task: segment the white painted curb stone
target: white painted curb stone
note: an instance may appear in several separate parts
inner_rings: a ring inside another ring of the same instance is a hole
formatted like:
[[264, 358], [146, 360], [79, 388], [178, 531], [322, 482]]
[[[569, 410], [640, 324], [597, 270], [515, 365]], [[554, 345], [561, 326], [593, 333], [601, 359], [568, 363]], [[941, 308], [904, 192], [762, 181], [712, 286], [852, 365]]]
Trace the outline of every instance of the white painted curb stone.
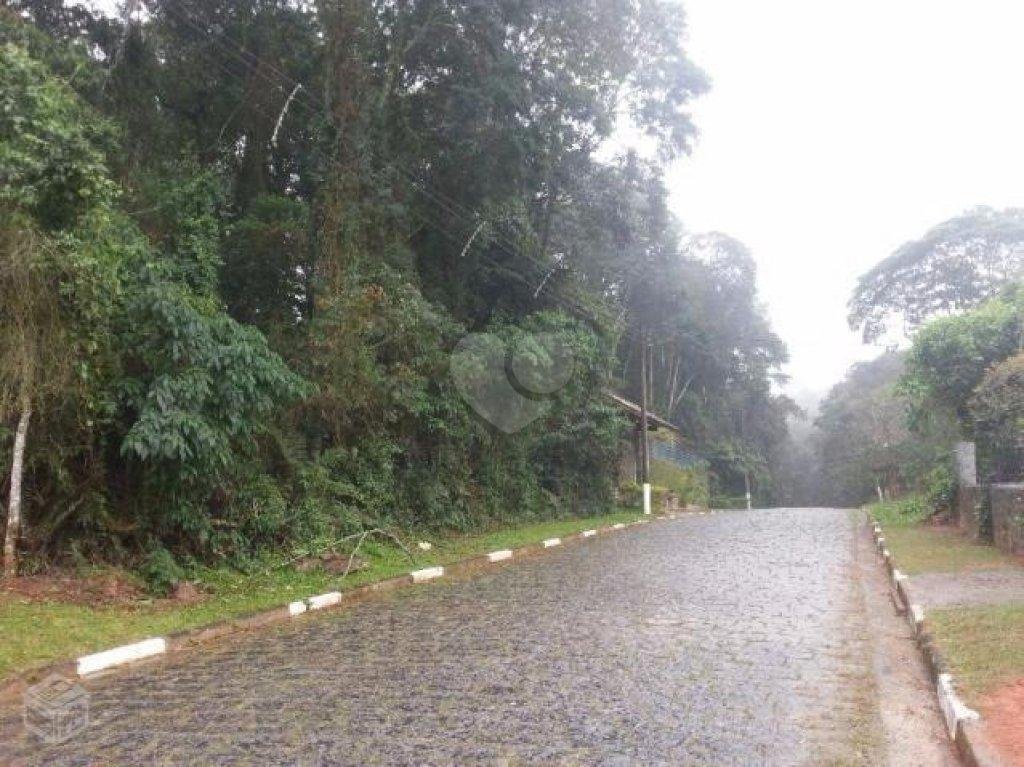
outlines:
[[332, 606], [340, 603], [343, 595], [339, 592], [331, 592], [314, 596], [307, 599], [310, 610], [317, 610]]
[[308, 608], [306, 601], [295, 601], [288, 604], [289, 615], [293, 617], [305, 613]]
[[413, 571], [410, 574], [414, 583], [422, 583], [444, 576], [444, 568], [440, 566], [436, 566]]
[[489, 552], [487, 556], [489, 562], [496, 562], [511, 559], [514, 553], [510, 550], [506, 549], [507, 550], [500, 550]]
[[907, 580], [907, 576], [903, 572], [898, 569], [894, 568], [892, 572], [892, 577], [894, 582], [898, 584], [903, 581]]
[[166, 642], [164, 638], [158, 637], [131, 644], [118, 647], [105, 651], [81, 657], [77, 661], [77, 673], [82, 676], [115, 666], [166, 652]]
[[561, 545], [561, 538], [551, 538], [543, 541], [543, 548], [549, 548]]
[[620, 522], [621, 523], [615, 523], [612, 527], [612, 529], [618, 530], [623, 529], [627, 526], [625, 524]]
[[957, 724], [961, 721], [974, 721], [980, 718], [979, 714], [968, 707], [959, 699], [953, 687], [952, 676], [948, 673], [939, 674], [937, 685], [937, 690], [941, 708], [951, 736], [955, 739]]
[[581, 537], [592, 537], [596, 535], [597, 531], [593, 529], [588, 530], [581, 531]]
[[914, 626], [919, 631], [925, 619], [924, 611], [921, 605], [917, 604], [912, 604], [910, 607], [910, 615]]

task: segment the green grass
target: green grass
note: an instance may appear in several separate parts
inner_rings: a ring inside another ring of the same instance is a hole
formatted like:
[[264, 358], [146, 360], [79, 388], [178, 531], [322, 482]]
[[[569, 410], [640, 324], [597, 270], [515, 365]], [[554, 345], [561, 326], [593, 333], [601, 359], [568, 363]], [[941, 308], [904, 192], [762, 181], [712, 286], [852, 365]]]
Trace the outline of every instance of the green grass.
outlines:
[[181, 605], [166, 601], [145, 600], [129, 605], [94, 607], [58, 602], [29, 602], [10, 597], [0, 598], [0, 678], [56, 660], [62, 660], [128, 642], [190, 628], [276, 606], [324, 591], [349, 589], [365, 583], [399, 575], [417, 567], [448, 563], [497, 549], [517, 547], [591, 528], [639, 518], [637, 510], [620, 510], [607, 515], [551, 521], [471, 535], [462, 535], [430, 540], [434, 547], [430, 552], [414, 551], [416, 565], [396, 546], [368, 539], [358, 552], [370, 566], [344, 578], [320, 571], [303, 573], [271, 562], [253, 575], [225, 568], [200, 570], [198, 578], [208, 597], [196, 605]]
[[1024, 605], [979, 606], [928, 611], [928, 618], [940, 650], [949, 663], [959, 686], [969, 702], [977, 702], [978, 698], [1009, 682], [1024, 677]]
[[927, 572], [954, 572], [1014, 565], [1014, 560], [991, 546], [970, 542], [954, 529], [933, 526], [923, 522], [932, 512], [926, 502], [918, 496], [911, 496], [902, 500], [873, 504], [867, 509], [882, 528], [887, 548], [891, 551], [898, 567], [909, 575]]
[[886, 545], [892, 554], [897, 567], [909, 575], [930, 572], [955, 572], [1015, 565], [1012, 559], [991, 546], [973, 543], [967, 540], [955, 530], [924, 526], [908, 527], [883, 527]]
[[931, 509], [921, 496], [910, 496], [897, 500], [869, 505], [868, 510], [877, 522], [887, 530], [894, 527], [903, 527], [918, 524], [930, 515]]

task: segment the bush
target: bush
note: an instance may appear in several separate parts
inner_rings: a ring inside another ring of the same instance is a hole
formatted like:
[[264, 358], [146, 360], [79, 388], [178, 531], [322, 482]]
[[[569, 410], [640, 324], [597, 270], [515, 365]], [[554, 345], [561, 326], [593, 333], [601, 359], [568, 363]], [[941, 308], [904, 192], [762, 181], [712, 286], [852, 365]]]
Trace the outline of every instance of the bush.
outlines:
[[908, 526], [922, 521], [932, 514], [932, 507], [924, 496], [912, 495], [901, 499], [874, 504], [868, 508], [878, 524], [893, 526]]
[[957, 480], [950, 466], [943, 465], [935, 468], [926, 475], [924, 482], [924, 492], [927, 503], [933, 512], [952, 510], [956, 498]]
[[[621, 484], [618, 491], [619, 501], [623, 506], [641, 508], [643, 503], [642, 485], [632, 481]], [[673, 489], [651, 483], [651, 503], [653, 512], [659, 510], [670, 494], [676, 493]]]
[[747, 504], [746, 495], [729, 496], [720, 495], [709, 497], [709, 507], [715, 509], [745, 509]]
[[987, 464], [997, 479], [1006, 480], [1017, 480], [1024, 471], [1024, 450], [1022, 450], [1021, 435], [1024, 431], [1024, 352], [1003, 361], [989, 369], [970, 400], [969, 407]]
[[166, 548], [157, 547], [150, 550], [139, 569], [139, 573], [143, 579], [148, 590], [153, 594], [162, 595], [168, 594], [175, 584], [185, 579], [186, 575], [185, 571]]
[[706, 469], [699, 465], [688, 468], [684, 468], [672, 462], [653, 459], [651, 463], [651, 478], [653, 483], [664, 487], [678, 495], [682, 505], [692, 504], [703, 506], [708, 505], [709, 497], [708, 478]]

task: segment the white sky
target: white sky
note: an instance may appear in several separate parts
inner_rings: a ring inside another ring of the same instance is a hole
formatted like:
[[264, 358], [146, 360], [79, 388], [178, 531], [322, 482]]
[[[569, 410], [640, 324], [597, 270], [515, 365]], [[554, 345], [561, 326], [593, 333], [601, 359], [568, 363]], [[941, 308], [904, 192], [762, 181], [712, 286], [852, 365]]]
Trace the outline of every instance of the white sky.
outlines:
[[827, 0], [682, 0], [689, 19], [689, 56], [709, 74], [713, 88], [692, 110], [701, 135], [692, 157], [680, 161], [668, 174], [673, 208], [690, 231], [723, 230], [748, 244], [758, 261], [760, 290], [776, 330], [790, 346], [790, 391], [824, 390], [841, 378], [851, 361], [877, 354], [846, 328], [846, 303], [858, 276], [907, 240], [921, 236], [927, 228], [974, 205], [1024, 206], [1024, 101], [1022, 97], [1024, 4], [1008, 0], [862, 0], [856, 3]]

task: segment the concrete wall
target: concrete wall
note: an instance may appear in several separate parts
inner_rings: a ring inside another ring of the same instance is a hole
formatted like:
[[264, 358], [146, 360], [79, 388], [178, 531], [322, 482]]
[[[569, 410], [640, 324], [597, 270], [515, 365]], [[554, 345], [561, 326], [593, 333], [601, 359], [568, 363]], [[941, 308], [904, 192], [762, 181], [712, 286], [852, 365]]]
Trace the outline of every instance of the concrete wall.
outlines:
[[958, 485], [955, 504], [952, 510], [953, 521], [971, 540], [980, 540], [986, 527], [983, 523], [987, 498], [986, 489], [979, 486], [977, 476], [975, 443], [971, 442], [959, 442], [954, 446], [953, 459]]
[[1024, 553], [1024, 484], [993, 484], [989, 489], [992, 520], [993, 543], [1003, 551], [1013, 554]]
[[984, 488], [977, 486], [971, 486], [959, 485], [957, 493], [955, 513], [957, 526], [972, 540], [981, 540], [984, 527], [982, 523], [986, 498]]
[[959, 442], [955, 444], [953, 454], [955, 470], [958, 484], [962, 486], [974, 486], [978, 485], [976, 450], [975, 442]]
[[952, 520], [971, 540], [980, 541], [984, 538], [1003, 551], [1014, 554], [1024, 553], [1024, 483], [981, 485], [977, 483], [976, 453], [974, 443], [962, 442], [955, 446], [953, 455], [958, 482], [956, 501], [951, 512]]

